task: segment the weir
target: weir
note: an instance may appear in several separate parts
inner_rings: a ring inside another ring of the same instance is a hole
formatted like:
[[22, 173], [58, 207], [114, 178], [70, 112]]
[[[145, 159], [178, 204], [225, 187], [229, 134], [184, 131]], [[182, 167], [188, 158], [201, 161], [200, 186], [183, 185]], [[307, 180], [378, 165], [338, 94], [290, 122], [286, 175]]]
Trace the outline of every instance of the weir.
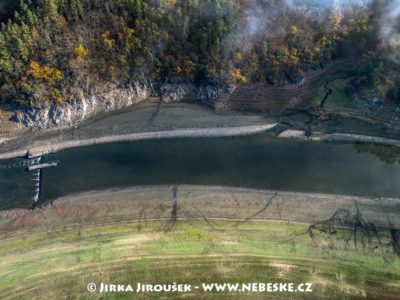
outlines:
[[34, 179], [37, 183], [35, 187], [35, 194], [33, 198], [33, 199], [35, 203], [39, 201], [41, 194], [42, 182], [42, 178], [43, 174], [42, 169], [38, 169], [37, 171], [38, 171]]
[[41, 193], [42, 172], [42, 168], [30, 169], [31, 167], [36, 166], [40, 166], [40, 162], [42, 158], [43, 157], [40, 157], [35, 160], [34, 159], [34, 164], [37, 164], [28, 166], [27, 170], [31, 171], [36, 170], [38, 170], [37, 171], [33, 179], [33, 180], [36, 184], [35, 185], [35, 193], [33, 199], [33, 200], [35, 203], [39, 201]]

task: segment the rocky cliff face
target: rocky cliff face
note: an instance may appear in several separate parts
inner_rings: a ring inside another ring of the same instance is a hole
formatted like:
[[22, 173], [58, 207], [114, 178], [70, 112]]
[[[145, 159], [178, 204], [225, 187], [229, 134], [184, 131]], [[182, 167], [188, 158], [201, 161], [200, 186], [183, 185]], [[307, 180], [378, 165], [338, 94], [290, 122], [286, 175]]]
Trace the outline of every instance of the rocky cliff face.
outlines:
[[166, 103], [173, 102], [179, 102], [185, 99], [194, 99], [204, 104], [210, 105], [214, 105], [215, 101], [224, 95], [229, 95], [233, 93], [236, 87], [230, 86], [224, 86], [206, 85], [198, 86], [193, 84], [187, 83], [182, 84], [178, 83], [173, 84], [166, 84], [161, 86], [160, 91], [161, 100]]
[[43, 129], [55, 127], [64, 127], [77, 125], [89, 116], [99, 112], [119, 109], [142, 101], [151, 96], [153, 88], [152, 85], [136, 84], [128, 88], [121, 88], [113, 90], [109, 92], [88, 97], [84, 97], [69, 101], [61, 105], [53, 104], [40, 107], [33, 107], [26, 109], [16, 111], [14, 117], [14, 121], [23, 124], [28, 127]]
[[129, 87], [116, 89], [109, 92], [88, 97], [71, 100], [61, 105], [53, 104], [40, 107], [32, 107], [16, 111], [13, 119], [17, 122], [23, 124], [28, 127], [35, 128], [44, 129], [56, 127], [65, 127], [77, 125], [91, 115], [101, 112], [115, 110], [141, 102], [151, 96], [159, 96], [163, 102], [179, 102], [186, 99], [194, 99], [199, 101], [204, 104], [211, 105], [222, 95], [232, 93], [234, 89], [230, 87], [202, 86], [201, 87], [188, 83], [181, 83], [167, 84], [159, 86], [151, 84], [141, 84], [137, 83]]

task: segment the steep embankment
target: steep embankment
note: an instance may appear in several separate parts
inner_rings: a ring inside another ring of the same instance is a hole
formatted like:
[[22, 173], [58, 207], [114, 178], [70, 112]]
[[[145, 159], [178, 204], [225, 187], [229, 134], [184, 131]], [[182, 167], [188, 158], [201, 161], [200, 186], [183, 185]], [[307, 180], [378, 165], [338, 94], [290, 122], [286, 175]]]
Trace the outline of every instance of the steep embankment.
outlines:
[[17, 110], [13, 119], [17, 122], [29, 127], [41, 129], [56, 127], [72, 126], [80, 123], [92, 115], [105, 111], [115, 110], [138, 103], [146, 99], [152, 94], [152, 90], [151, 86], [144, 84], [138, 85], [127, 88], [116, 89], [109, 92], [89, 97], [82, 97], [72, 101], [62, 104], [56, 104], [44, 105], [38, 108], [33, 107]]
[[218, 109], [229, 109], [243, 111], [248, 111], [277, 114], [285, 110], [294, 109], [300, 106], [308, 105], [313, 99], [305, 99], [304, 94], [307, 89], [314, 84], [324, 84], [323, 81], [335, 75], [335, 73], [343, 69], [346, 70], [354, 68], [360, 63], [359, 59], [341, 59], [330, 63], [326, 66], [312, 70], [306, 73], [301, 81], [296, 84], [286, 84], [282, 86], [273, 86], [265, 84], [254, 84], [240, 85], [229, 94], [216, 99], [213, 104]]

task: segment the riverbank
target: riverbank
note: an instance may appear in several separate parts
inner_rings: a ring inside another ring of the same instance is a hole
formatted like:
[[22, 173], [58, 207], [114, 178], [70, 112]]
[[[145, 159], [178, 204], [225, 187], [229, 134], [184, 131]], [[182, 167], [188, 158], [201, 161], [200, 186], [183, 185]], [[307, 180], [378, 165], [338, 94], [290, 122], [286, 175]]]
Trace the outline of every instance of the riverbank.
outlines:
[[29, 158], [33, 158], [68, 149], [93, 145], [110, 143], [156, 139], [187, 138], [218, 137], [224, 137], [250, 135], [261, 133], [270, 130], [276, 126], [276, 124], [268, 124], [264, 125], [258, 125], [237, 127], [221, 128], [206, 128], [190, 129], [170, 130], [151, 132], [136, 133], [132, 134], [108, 136], [97, 138], [71, 141], [39, 147], [30, 148], [29, 150], [20, 150], [12, 152], [0, 154], [0, 159], [4, 159], [16, 157], [28, 156]]
[[87, 219], [81, 221], [100, 222], [106, 221], [109, 210], [117, 210], [118, 220], [135, 221], [140, 220], [144, 211], [147, 219], [161, 218], [167, 220], [171, 217], [167, 212], [160, 215], [159, 207], [172, 207], [175, 203], [180, 209], [177, 216], [183, 219], [191, 218], [196, 219], [220, 219], [243, 220], [262, 220], [287, 221], [310, 225], [330, 218], [339, 210], [347, 210], [351, 214], [359, 214], [379, 228], [400, 227], [400, 198], [385, 198], [361, 197], [341, 195], [293, 192], [214, 186], [178, 185], [157, 185], [155, 186], [142, 186], [92, 191], [61, 197], [35, 210], [15, 209], [0, 211], [0, 230], [14, 230], [25, 228], [22, 223], [14, 222], [17, 218], [21, 218], [37, 226], [53, 218], [54, 211], [61, 210], [65, 211], [65, 215], [56, 217], [53, 221], [60, 226], [65, 222], [70, 222], [75, 217], [74, 212], [82, 213]]
[[[340, 196], [201, 186], [153, 186], [90, 192], [61, 198], [41, 209], [29, 210], [12, 210], [0, 212], [0, 278], [0, 298], [5, 299], [30, 299], [33, 292], [46, 299], [86, 297], [86, 287], [90, 283], [110, 282], [124, 284], [142, 282], [150, 283], [181, 282], [192, 284], [215, 282], [225, 282], [228, 278], [240, 282], [313, 282], [313, 292], [306, 296], [310, 299], [366, 299], [395, 299], [400, 281], [400, 262], [393, 250], [388, 229], [399, 224], [399, 199], [374, 199]], [[262, 299], [256, 296], [225, 292], [227, 293], [207, 293], [209, 299]], [[303, 294], [285, 294], [273, 294], [274, 299], [285, 299], [294, 296], [304, 299]], [[176, 299], [178, 295], [158, 293], [151, 298]], [[137, 294], [138, 299], [147, 298], [148, 294]], [[96, 298], [99, 294], [87, 294]], [[382, 223], [390, 221], [397, 224]], [[196, 291], [194, 295], [203, 296]]]
[[152, 98], [144, 102], [119, 110], [96, 115], [75, 127], [41, 130], [13, 129], [12, 134], [0, 135], [0, 159], [5, 159], [26, 156], [29, 152], [33, 156], [60, 151], [66, 149], [97, 144], [150, 139], [197, 137], [217, 137], [254, 134], [270, 130], [279, 137], [316, 141], [354, 143], [370, 143], [400, 146], [400, 139], [352, 133], [325, 133], [314, 131], [308, 137], [304, 130], [285, 127], [286, 121], [281, 122], [278, 118], [260, 114], [228, 111], [218, 112], [199, 104], [189, 103], [161, 103], [158, 99]]
[[21, 128], [20, 131], [14, 130], [11, 136], [0, 137], [0, 159], [25, 156], [30, 149], [61, 148], [66, 145], [72, 145], [88, 145], [99, 142], [108, 142], [123, 141], [146, 137], [155, 138], [170, 137], [209, 136], [228, 136], [244, 134], [249, 130], [251, 134], [258, 131], [257, 126], [269, 128], [275, 123], [272, 119], [253, 114], [247, 114], [231, 112], [227, 113], [217, 113], [203, 105], [188, 103], [160, 103], [158, 99], [153, 98], [137, 105], [106, 113], [100, 113], [85, 121], [78, 126], [54, 129], [40, 130], [28, 130]]
[[[50, 143], [46, 146], [35, 146], [25, 149], [21, 149], [9, 152], [0, 153], [0, 160], [21, 157], [34, 158], [53, 153], [69, 149], [94, 145], [114, 143], [121, 142], [157, 139], [192, 138], [232, 137], [237, 136], [253, 135], [273, 130], [279, 123], [274, 123], [270, 124], [222, 128], [196, 128], [158, 131], [137, 133], [121, 135], [105, 136], [97, 138], [74, 140], [56, 143]], [[287, 129], [276, 136], [280, 138], [292, 138], [307, 141], [334, 142], [335, 143], [364, 143], [382, 145], [400, 146], [400, 140], [391, 139], [373, 136], [369, 136], [353, 134], [339, 133], [327, 134], [314, 131], [311, 135], [307, 136], [305, 131], [292, 129]]]
[[269, 130], [275, 127], [277, 124], [267, 124], [265, 125], [259, 125], [238, 127], [220, 128], [183, 129], [177, 130], [165, 131], [147, 132], [123, 135], [111, 136], [107, 136], [100, 138], [66, 142], [48, 147], [41, 147], [29, 149], [28, 154], [29, 159], [72, 148], [82, 147], [91, 145], [113, 143], [117, 142], [134, 141], [157, 139], [186, 138], [222, 137], [250, 135], [261, 133]]
[[285, 138], [293, 138], [301, 140], [319, 141], [326, 142], [349, 143], [366, 143], [383, 145], [400, 146], [400, 140], [384, 138], [380, 137], [372, 136], [360, 135], [356, 134], [336, 133], [329, 134], [318, 132], [312, 132], [308, 137], [305, 131], [292, 129], [288, 129], [278, 134], [278, 137]]

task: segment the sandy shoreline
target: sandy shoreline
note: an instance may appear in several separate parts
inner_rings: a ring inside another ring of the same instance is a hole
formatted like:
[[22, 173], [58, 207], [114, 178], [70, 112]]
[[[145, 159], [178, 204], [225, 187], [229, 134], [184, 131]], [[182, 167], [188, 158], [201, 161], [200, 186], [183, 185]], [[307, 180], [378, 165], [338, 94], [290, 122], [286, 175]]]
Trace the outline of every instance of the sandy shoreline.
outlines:
[[271, 195], [275, 194], [291, 198], [302, 197], [309, 197], [317, 199], [322, 199], [331, 200], [340, 199], [347, 202], [362, 201], [376, 203], [380, 202], [382, 204], [395, 206], [400, 204], [400, 198], [389, 197], [387, 198], [381, 198], [362, 196], [357, 196], [334, 194], [315, 193], [307, 192], [280, 191], [274, 190], [225, 186], [209, 186], [184, 184], [185, 185], [151, 185], [135, 186], [119, 188], [110, 188], [103, 190], [95, 190], [64, 196], [57, 199], [53, 202], [69, 200], [79, 200], [94, 197], [107, 197], [114, 196], [119, 193], [126, 193], [128, 194], [137, 193], [141, 191], [162, 192], [168, 191], [175, 188], [191, 193], [196, 192], [205, 193], [214, 192], [212, 193], [225, 192], [240, 194], [253, 193]]
[[[78, 203], [83, 207], [97, 203], [108, 203], [113, 202], [116, 208], [120, 202], [125, 202], [127, 206], [138, 205], [138, 210], [131, 213], [133, 218], [145, 207], [147, 218], [151, 217], [154, 213], [151, 208], [165, 205], [172, 208], [172, 202], [176, 201], [179, 211], [178, 216], [184, 219], [189, 215], [196, 215], [195, 211], [201, 212], [198, 218], [205, 216], [209, 218], [239, 220], [250, 219], [254, 221], [268, 220], [298, 222], [306, 224], [310, 224], [331, 218], [339, 210], [347, 210], [353, 214], [360, 213], [365, 219], [374, 223], [379, 227], [386, 227], [389, 219], [396, 227], [400, 226], [400, 198], [378, 198], [316, 193], [282, 191], [220, 186], [179, 185], [175, 186], [169, 185], [157, 185], [155, 186], [141, 186], [116, 189], [99, 190], [61, 197], [52, 203], [56, 207], [70, 206]], [[177, 196], [174, 200], [174, 188]], [[159, 212], [156, 212], [154, 216], [158, 216]], [[166, 219], [170, 216], [167, 212]], [[270, 200], [270, 204], [265, 206]]]
[[390, 227], [389, 220], [396, 227], [400, 226], [400, 199], [392, 198], [374, 198], [339, 195], [279, 191], [229, 187], [185, 185], [174, 186], [168, 185], [158, 185], [154, 186], [141, 186], [100, 190], [68, 195], [57, 199], [50, 204], [44, 204], [40, 210], [13, 209], [0, 211], [0, 226], [19, 216], [36, 218], [45, 215], [59, 214], [63, 210], [63, 218], [75, 218], [78, 211], [88, 222], [108, 219], [113, 215], [118, 216], [118, 220], [139, 220], [144, 211], [148, 220], [155, 218], [169, 219], [170, 215], [170, 208], [176, 203], [178, 210], [178, 218], [184, 220], [188, 218], [199, 219], [206, 217], [210, 219], [245, 220], [259, 221], [266, 220], [297, 222], [309, 224], [329, 219], [339, 210], [345, 210], [354, 215], [360, 213], [364, 219], [372, 222], [378, 227]]
[[21, 150], [0, 154], [0, 159], [5, 159], [24, 156], [28, 155], [29, 158], [32, 158], [56, 152], [67, 149], [87, 146], [92, 145], [112, 143], [118, 142], [133, 141], [156, 139], [189, 138], [218, 137], [226, 137], [235, 136], [252, 135], [264, 132], [270, 130], [278, 124], [274, 123], [272, 124], [257, 125], [225, 128], [201, 128], [183, 129], [159, 131], [136, 133], [121, 135], [106, 136], [97, 138], [77, 140], [68, 141], [41, 147], [36, 147], [25, 150]]
[[[227, 137], [253, 135], [273, 130], [279, 123], [272, 123], [268, 124], [232, 127], [212, 128], [194, 128], [156, 131], [132, 133], [133, 134], [114, 135], [85, 139], [65, 141], [42, 146], [35, 147], [2, 153], [0, 153], [0, 160], [26, 156], [33, 158], [57, 152], [68, 149], [94, 145], [121, 142], [157, 139], [190, 138], [202, 138]], [[314, 132], [311, 136], [306, 136], [304, 131], [292, 129], [287, 129], [276, 136], [282, 138], [290, 138], [308, 141], [335, 142], [342, 143], [367, 143], [396, 146], [400, 146], [400, 140], [391, 139], [379, 137], [353, 134], [337, 133], [327, 134], [318, 132]]]

